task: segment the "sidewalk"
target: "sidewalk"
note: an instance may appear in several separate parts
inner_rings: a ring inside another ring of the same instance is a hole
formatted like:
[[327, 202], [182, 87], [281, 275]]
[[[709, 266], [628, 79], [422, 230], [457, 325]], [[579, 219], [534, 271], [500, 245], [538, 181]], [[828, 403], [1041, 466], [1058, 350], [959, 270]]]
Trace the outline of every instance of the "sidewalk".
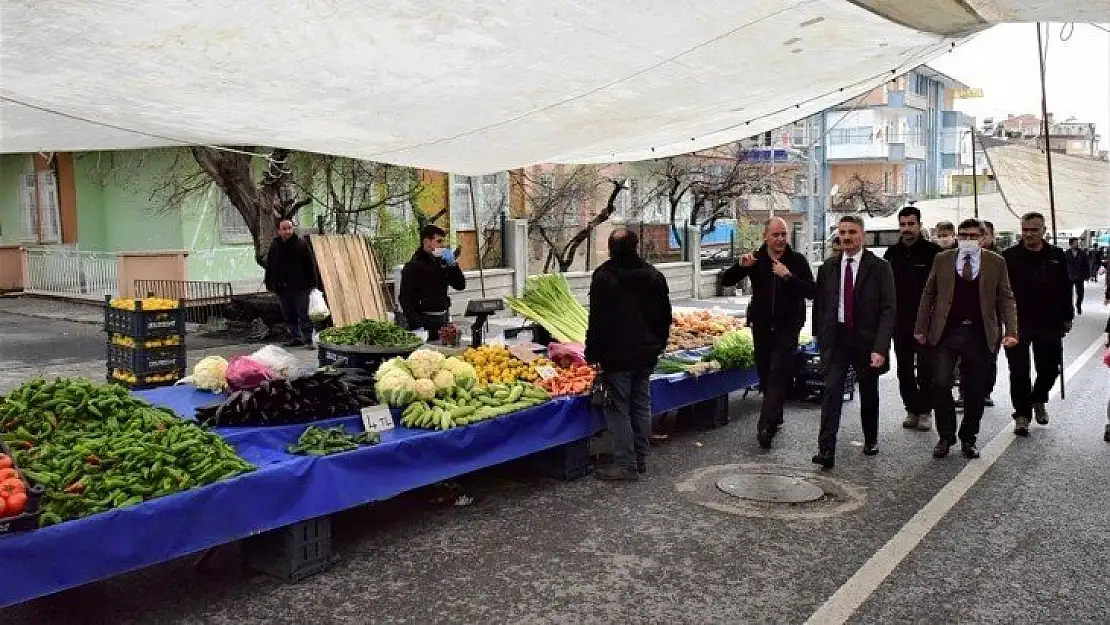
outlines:
[[17, 294], [0, 297], [0, 312], [30, 317], [70, 321], [89, 324], [102, 324], [104, 320], [103, 306], [102, 302], [81, 303], [76, 301]]

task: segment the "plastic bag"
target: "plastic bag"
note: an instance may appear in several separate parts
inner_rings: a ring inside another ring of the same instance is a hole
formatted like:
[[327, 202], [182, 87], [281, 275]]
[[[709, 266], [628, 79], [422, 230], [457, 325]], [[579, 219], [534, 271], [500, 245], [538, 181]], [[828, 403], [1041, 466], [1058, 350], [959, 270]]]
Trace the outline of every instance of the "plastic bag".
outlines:
[[556, 343], [554, 342], [548, 345], [548, 358], [557, 365], [563, 368], [567, 368], [577, 365], [583, 365], [587, 364], [584, 354], [584, 346], [576, 343]]
[[282, 348], [272, 345], [268, 345], [250, 354], [250, 358], [268, 368], [273, 375], [284, 378], [289, 376], [292, 371], [297, 367], [298, 362], [297, 358]]
[[248, 356], [239, 356], [234, 358], [229, 362], [226, 374], [227, 381], [231, 390], [249, 390], [257, 388], [263, 382], [273, 378], [272, 372], [264, 365]]
[[1105, 365], [1110, 368], [1110, 349], [1107, 349], [1106, 353], [1104, 354], [1103, 361], [1104, 365]]
[[322, 292], [317, 289], [313, 289], [310, 293], [309, 298], [308, 315], [311, 320], [317, 322], [327, 319], [330, 315], [330, 311], [327, 305]]

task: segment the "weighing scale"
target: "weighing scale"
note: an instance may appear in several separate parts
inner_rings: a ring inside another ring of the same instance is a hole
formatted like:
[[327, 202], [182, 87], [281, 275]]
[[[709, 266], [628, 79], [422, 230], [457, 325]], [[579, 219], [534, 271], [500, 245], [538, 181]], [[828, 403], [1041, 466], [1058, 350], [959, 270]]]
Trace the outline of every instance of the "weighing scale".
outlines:
[[489, 316], [504, 309], [504, 301], [499, 298], [489, 298], [487, 299], [473, 299], [468, 301], [464, 316], [475, 318], [472, 327], [471, 347], [477, 348], [482, 345], [484, 333], [486, 328]]

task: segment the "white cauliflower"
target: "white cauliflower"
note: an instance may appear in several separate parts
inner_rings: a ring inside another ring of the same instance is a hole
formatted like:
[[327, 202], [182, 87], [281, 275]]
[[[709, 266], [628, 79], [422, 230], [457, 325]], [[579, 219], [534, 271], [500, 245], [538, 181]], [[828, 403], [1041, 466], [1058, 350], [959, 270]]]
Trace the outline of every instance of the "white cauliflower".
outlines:
[[436, 394], [436, 388], [435, 384], [432, 380], [424, 378], [415, 380], [413, 384], [413, 389], [416, 394], [418, 399], [425, 400], [430, 400], [435, 398]]
[[450, 389], [455, 387], [455, 377], [448, 369], [440, 369], [432, 378], [437, 390], [443, 390]]
[[228, 361], [219, 356], [208, 356], [199, 361], [195, 367], [192, 375], [183, 379], [180, 383], [190, 383], [199, 389], [206, 390], [216, 393], [220, 393], [228, 390], [228, 383], [226, 377], [226, 373], [228, 366]]
[[400, 371], [411, 377], [411, 370], [406, 360], [402, 357], [395, 357], [380, 365], [375, 374], [375, 380], [380, 380], [383, 376], [392, 371]]
[[445, 356], [441, 353], [433, 350], [423, 349], [418, 349], [411, 354], [408, 358], [408, 364], [412, 372], [414, 378], [430, 380], [441, 367], [445, 360]]
[[443, 368], [453, 374], [456, 385], [467, 390], [474, 385], [477, 380], [477, 373], [474, 367], [470, 364], [462, 360], [455, 357], [445, 358]]

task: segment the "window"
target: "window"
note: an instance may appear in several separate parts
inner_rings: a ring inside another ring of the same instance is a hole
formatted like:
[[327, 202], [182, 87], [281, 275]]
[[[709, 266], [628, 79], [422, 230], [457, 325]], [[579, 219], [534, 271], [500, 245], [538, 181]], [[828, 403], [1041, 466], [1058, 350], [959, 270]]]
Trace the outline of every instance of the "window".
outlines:
[[21, 216], [21, 241], [26, 243], [47, 244], [61, 243], [57, 180], [54, 171], [43, 171], [37, 173], [37, 191], [38, 195], [36, 204], [36, 173], [27, 173], [21, 176], [20, 210]]
[[883, 181], [883, 189], [885, 193], [893, 193], [893, 180], [891, 172], [885, 170]]
[[[473, 178], [473, 196], [477, 203], [478, 217], [482, 227], [489, 227], [498, 216], [507, 210], [509, 197], [509, 177], [507, 171]], [[456, 230], [475, 230], [474, 215], [471, 206], [471, 177], [451, 174], [449, 178], [451, 191], [449, 202], [452, 227]]]
[[865, 127], [845, 128], [835, 128], [829, 132], [829, 141], [830, 145], [858, 144], [867, 144], [872, 142], [873, 138], [873, 129], [870, 125]]
[[222, 243], [248, 243], [252, 242], [251, 234], [244, 219], [238, 210], [231, 202], [225, 193], [219, 191], [220, 195], [219, 222], [220, 239]]

